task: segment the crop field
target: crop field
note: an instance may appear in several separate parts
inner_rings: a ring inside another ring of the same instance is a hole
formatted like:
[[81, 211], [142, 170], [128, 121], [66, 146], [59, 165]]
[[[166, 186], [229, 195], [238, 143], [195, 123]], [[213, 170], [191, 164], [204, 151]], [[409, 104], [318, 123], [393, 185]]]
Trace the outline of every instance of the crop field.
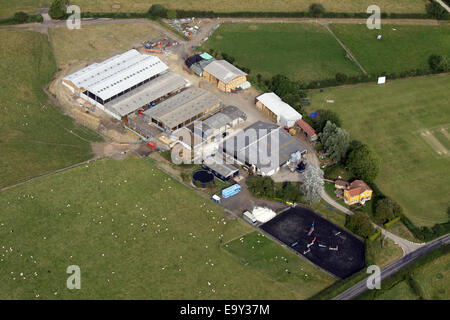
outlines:
[[234, 57], [238, 65], [245, 66], [251, 69], [251, 73], [254, 77], [258, 73], [267, 78], [277, 74], [282, 74], [296, 80], [308, 81], [333, 78], [337, 72], [353, 75], [363, 74], [360, 70], [350, 59], [346, 58], [346, 52], [326, 29], [319, 25], [313, 24], [284, 24], [262, 23], [257, 24], [245, 23], [223, 24], [203, 46], [207, 49], [211, 48], [220, 53], [224, 52]]
[[56, 61], [58, 66], [68, 64], [82, 60], [90, 61], [94, 59], [102, 60], [116, 54], [122, 53], [133, 48], [133, 46], [141, 45], [143, 41], [154, 39], [162, 34], [148, 25], [141, 23], [133, 23], [131, 24], [103, 25], [90, 25], [84, 26], [80, 29], [71, 30], [64, 27], [57, 27], [49, 29], [51, 43], [54, 50]]
[[100, 136], [85, 128], [74, 124], [72, 119], [64, 115], [58, 110], [47, 102], [48, 98], [43, 89], [51, 79], [56, 69], [54, 58], [49, 44], [44, 35], [31, 32], [20, 32], [0, 30], [0, 75], [0, 109], [2, 114], [0, 118], [0, 147], [2, 151], [0, 155], [0, 187], [10, 185], [44, 173], [68, 166], [72, 164], [86, 160], [92, 157], [90, 142], [103, 140]]
[[[448, 173], [450, 157], [440, 156], [418, 133], [421, 129], [445, 128], [450, 122], [450, 114], [448, 110], [448, 85], [450, 81], [450, 75], [443, 75], [392, 81], [388, 81], [385, 85], [364, 84], [339, 88], [326, 89], [322, 92], [315, 90], [311, 92], [312, 103], [307, 112], [323, 108], [338, 112], [343, 122], [343, 127], [349, 131], [352, 138], [357, 139], [371, 146], [382, 157], [382, 167], [376, 182], [383, 192], [390, 196], [401, 204], [406, 214], [415, 224], [428, 226], [447, 221], [450, 189], [450, 177]], [[334, 100], [334, 103], [327, 103], [326, 100]]]
[[[390, 25], [382, 24], [381, 30], [369, 30], [365, 25], [353, 24], [331, 24], [330, 27], [343, 43], [348, 47], [368, 73], [381, 75], [384, 72], [388, 73], [399, 72], [415, 69], [429, 69], [428, 60], [429, 56], [433, 54], [441, 55], [450, 53], [450, 25], [430, 26]], [[376, 39], [379, 34], [383, 37], [379, 40]]]
[[[327, 11], [334, 12], [365, 12], [368, 6], [374, 3], [369, 0], [362, 0], [357, 2], [350, 0], [338, 0], [334, 1], [326, 0], [294, 0], [288, 1], [276, 0], [272, 1], [264, 0], [232, 0], [228, 1], [208, 0], [161, 0], [157, 2], [165, 5], [171, 9], [198, 10], [213, 10], [217, 12], [252, 11], [276, 11], [280, 12], [289, 11], [308, 11], [309, 6], [313, 3], [321, 3]], [[154, 2], [150, 0], [77, 0], [70, 3], [79, 5], [82, 11], [99, 12], [146, 12]], [[51, 0], [10, 0], [0, 2], [0, 18], [10, 17], [17, 11], [34, 12], [43, 7], [49, 7]], [[378, 0], [377, 5], [381, 7], [382, 12], [409, 13], [425, 13], [425, 0]]]
[[[263, 241], [261, 254], [270, 259], [280, 257], [279, 262], [259, 265], [261, 272], [256, 272], [229, 254], [223, 245], [255, 230], [240, 220], [227, 220], [220, 206], [205, 199], [159, 170], [147, 160], [130, 158], [121, 161], [110, 159], [100, 160], [17, 187], [0, 193], [0, 265], [1, 299], [231, 299], [295, 299], [306, 298], [334, 282], [332, 278], [299, 257], [288, 252], [280, 246]], [[78, 265], [81, 271], [81, 290], [68, 290], [66, 268], [71, 265]], [[308, 280], [300, 277], [301, 268], [308, 273]], [[281, 260], [281, 256], [289, 258], [289, 264]], [[290, 275], [283, 270], [293, 267]]]

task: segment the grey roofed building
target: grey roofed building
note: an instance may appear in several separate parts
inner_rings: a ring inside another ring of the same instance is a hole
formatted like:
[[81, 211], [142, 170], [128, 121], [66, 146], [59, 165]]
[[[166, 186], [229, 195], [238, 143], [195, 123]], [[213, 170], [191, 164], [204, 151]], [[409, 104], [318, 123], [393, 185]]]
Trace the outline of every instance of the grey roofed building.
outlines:
[[203, 69], [213, 61], [215, 60], [202, 60], [200, 61], [195, 63], [190, 66], [190, 69], [197, 75], [202, 77]]
[[299, 150], [302, 154], [307, 151], [306, 147], [294, 137], [290, 135], [282, 128], [274, 124], [258, 121], [235, 135], [224, 141], [220, 148], [229, 155], [235, 158], [238, 162], [250, 165], [254, 165], [262, 175], [270, 175], [276, 172], [280, 166], [285, 165], [289, 160], [291, 155]]
[[150, 119], [153, 123], [158, 122], [167, 129], [174, 130], [174, 128], [184, 126], [200, 118], [204, 115], [220, 107], [221, 102], [217, 97], [206, 90], [195, 87], [191, 87], [168, 99], [158, 104], [154, 107], [144, 112], [144, 115]]
[[173, 92], [184, 88], [188, 83], [183, 77], [173, 72], [168, 72], [163, 74], [141, 86], [105, 104], [105, 107], [111, 111], [122, 117], [131, 113]]
[[239, 76], [243, 76], [247, 75], [247, 74], [233, 65], [228, 62], [224, 60], [214, 60], [202, 69], [210, 74], [224, 83], [227, 83]]
[[238, 123], [240, 119], [244, 122], [247, 118], [247, 115], [242, 111], [238, 108], [234, 106], [227, 106], [217, 113], [208, 118], [202, 122], [202, 126], [203, 136], [206, 139], [215, 134], [217, 130], [221, 132], [225, 130], [227, 126], [232, 127]]
[[210, 157], [204, 160], [203, 166], [211, 170], [219, 179], [223, 180], [227, 180], [231, 177], [236, 175], [239, 171], [239, 169], [234, 166], [230, 164], [225, 163], [224, 160], [216, 155], [215, 157]]

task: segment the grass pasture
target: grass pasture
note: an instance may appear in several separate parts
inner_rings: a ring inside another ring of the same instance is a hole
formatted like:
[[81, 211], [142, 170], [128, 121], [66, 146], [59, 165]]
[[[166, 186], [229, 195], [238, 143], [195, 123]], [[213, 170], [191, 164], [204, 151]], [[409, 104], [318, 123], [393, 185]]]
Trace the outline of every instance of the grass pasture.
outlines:
[[279, 74], [283, 74], [294, 80], [308, 81], [333, 78], [337, 72], [353, 75], [363, 74], [360, 70], [350, 59], [346, 58], [346, 52], [325, 28], [319, 25], [311, 24], [238, 23], [234, 24], [223, 24], [203, 46], [207, 49], [211, 48], [218, 52], [223, 52], [234, 57], [238, 65], [245, 66], [251, 69], [251, 74], [254, 76], [259, 73], [266, 78]]
[[[228, 1], [208, 0], [161, 0], [157, 2], [163, 4], [172, 9], [197, 10], [213, 10], [217, 12], [252, 11], [276, 11], [280, 12], [289, 11], [307, 11], [309, 7], [312, 3], [321, 3], [329, 12], [365, 12], [368, 6], [374, 3], [368, 0], [362, 0], [357, 2], [350, 0], [338, 0], [334, 1], [326, 0], [295, 0], [287, 1], [277, 0], [273, 1], [261, 0], [232, 0]], [[149, 0], [75, 0], [70, 3], [80, 6], [81, 10], [85, 12], [146, 12], [154, 2]], [[0, 18], [6, 18], [11, 16], [17, 11], [23, 11], [32, 13], [44, 7], [49, 7], [51, 0], [10, 0], [0, 2]], [[425, 13], [425, 0], [379, 0], [377, 3], [383, 12], [396, 13]]]
[[[334, 110], [338, 112], [343, 122], [343, 127], [349, 131], [352, 138], [357, 139], [371, 146], [382, 157], [382, 168], [376, 182], [383, 192], [393, 198], [401, 204], [407, 216], [416, 224], [429, 226], [447, 221], [448, 217], [446, 212], [449, 204], [450, 178], [448, 171], [450, 158], [438, 156], [428, 144], [417, 134], [418, 130], [445, 126], [450, 123], [450, 114], [448, 110], [448, 85], [450, 81], [450, 75], [445, 75], [392, 81], [388, 81], [386, 85], [364, 84], [339, 88], [325, 89], [322, 93], [317, 90], [311, 92], [312, 105], [308, 108], [308, 112], [322, 108]], [[334, 103], [326, 103], [327, 99], [334, 100]]]
[[[0, 299], [292, 299], [306, 298], [332, 283], [333, 279], [321, 271], [275, 244], [265, 243], [267, 254], [288, 257], [293, 267], [307, 269], [310, 279], [302, 281], [306, 287], [291, 285], [299, 281], [297, 273], [283, 275], [285, 264], [260, 264], [261, 273], [245, 266], [226, 252], [223, 245], [255, 230], [242, 221], [226, 219], [221, 208], [211, 201], [205, 199], [167, 175], [146, 160], [129, 158], [121, 161], [109, 159], [100, 160], [0, 193], [0, 281], [2, 285]], [[70, 265], [78, 265], [81, 270], [81, 290], [68, 290], [66, 268]]]
[[0, 145], [2, 151], [0, 155], [0, 187], [10, 185], [32, 177], [86, 160], [93, 156], [90, 145], [90, 141], [102, 141], [101, 137], [86, 128], [74, 124], [72, 119], [63, 115], [53, 106], [47, 103], [48, 98], [43, 89], [51, 79], [56, 69], [54, 58], [49, 44], [44, 35], [31, 32], [20, 32], [0, 30], [0, 75], [0, 108], [2, 115], [0, 119]]
[[[370, 31], [365, 25], [355, 24], [331, 24], [330, 27], [343, 43], [348, 47], [368, 73], [381, 75], [383, 72], [388, 73], [397, 73], [408, 70], [417, 69], [429, 69], [428, 59], [431, 54], [444, 54], [448, 55], [450, 52], [450, 25], [430, 26], [394, 25], [388, 25], [382, 24], [381, 30], [374, 29]], [[378, 34], [382, 34], [382, 40], [377, 40], [376, 38]]]
[[141, 23], [130, 23], [132, 24], [100, 25], [90, 25], [84, 26], [80, 29], [71, 30], [63, 27], [49, 28], [50, 39], [55, 55], [56, 61], [58, 66], [86, 60], [90, 61], [95, 59], [102, 60], [116, 54], [122, 53], [133, 48], [133, 46], [140, 45], [143, 41], [154, 39], [162, 34], [148, 25]]

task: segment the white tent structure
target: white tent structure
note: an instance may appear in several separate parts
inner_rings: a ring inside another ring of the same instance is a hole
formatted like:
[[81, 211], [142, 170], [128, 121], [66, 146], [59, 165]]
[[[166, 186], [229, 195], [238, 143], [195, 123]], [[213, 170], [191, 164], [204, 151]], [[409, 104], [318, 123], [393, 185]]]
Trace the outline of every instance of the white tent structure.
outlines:
[[271, 91], [270, 93], [265, 93], [261, 95], [256, 98], [256, 104], [258, 108], [267, 113], [278, 123], [280, 123], [282, 126], [293, 127], [296, 121], [302, 119], [301, 113], [299, 113], [288, 104], [282, 101], [280, 97]]
[[272, 210], [268, 208], [264, 207], [255, 207], [252, 212], [253, 215], [255, 219], [259, 222], [264, 223], [270, 220], [276, 216], [276, 213]]

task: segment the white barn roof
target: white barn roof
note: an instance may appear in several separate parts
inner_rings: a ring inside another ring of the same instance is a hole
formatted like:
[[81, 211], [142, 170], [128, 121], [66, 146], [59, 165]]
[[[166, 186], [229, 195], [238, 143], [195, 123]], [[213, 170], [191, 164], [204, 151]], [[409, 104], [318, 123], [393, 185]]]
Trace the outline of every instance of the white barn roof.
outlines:
[[139, 53], [137, 50], [132, 49], [122, 54], [117, 55], [106, 60], [100, 63], [95, 63], [64, 78], [64, 80], [69, 80], [80, 89], [82, 88], [87, 90], [104, 100], [108, 99], [128, 89], [141, 82], [167, 70], [168, 66], [163, 63], [158, 57]]
[[275, 114], [279, 116], [283, 116], [283, 118], [296, 121], [302, 119], [301, 113], [299, 113], [288, 104], [282, 101], [280, 97], [272, 92], [269, 93], [265, 93], [255, 98], [263, 104]]
[[202, 69], [212, 75], [216, 78], [225, 83], [229, 82], [237, 77], [248, 75], [228, 62], [224, 60], [214, 60]]

